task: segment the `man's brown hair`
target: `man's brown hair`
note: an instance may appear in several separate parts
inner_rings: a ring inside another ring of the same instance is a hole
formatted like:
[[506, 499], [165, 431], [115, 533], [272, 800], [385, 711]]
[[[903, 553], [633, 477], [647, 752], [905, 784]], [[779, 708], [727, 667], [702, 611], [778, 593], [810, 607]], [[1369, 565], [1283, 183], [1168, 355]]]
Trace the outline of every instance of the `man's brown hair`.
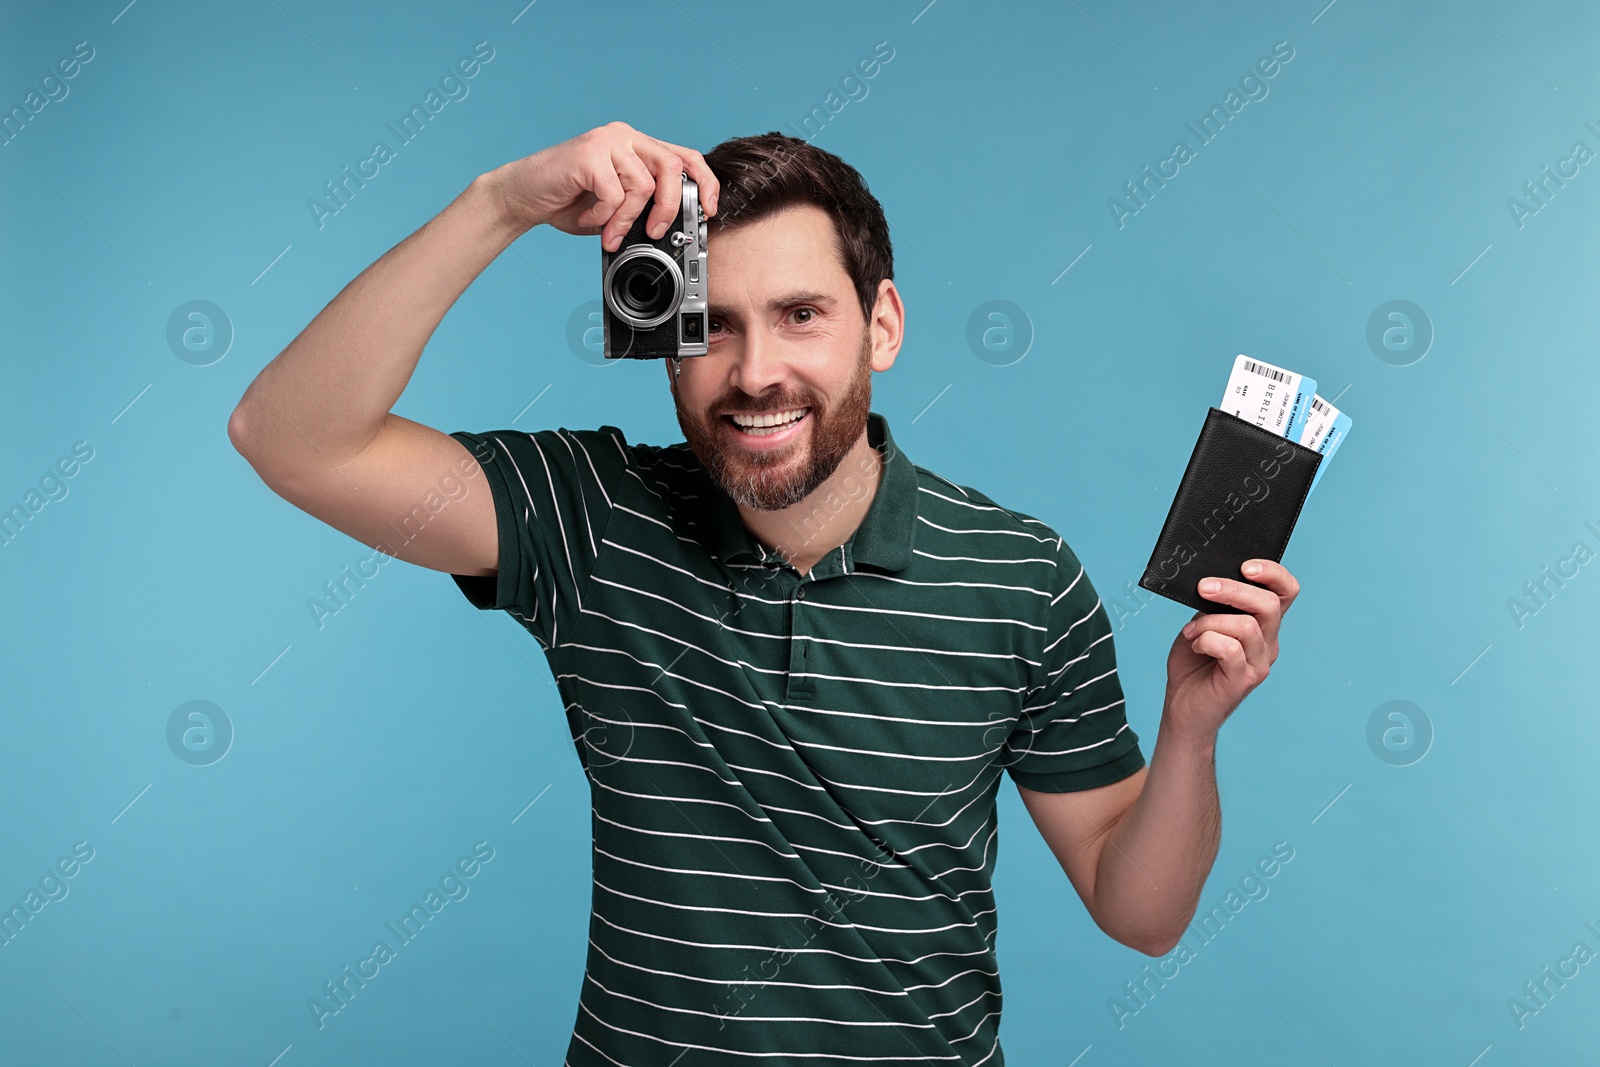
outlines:
[[755, 222], [797, 204], [812, 204], [827, 212], [834, 222], [842, 264], [851, 278], [866, 321], [870, 323], [880, 281], [893, 278], [893, 255], [888, 225], [881, 206], [858, 171], [842, 159], [805, 141], [777, 131], [725, 140], [704, 155], [720, 184], [717, 213], [708, 220], [708, 231]]

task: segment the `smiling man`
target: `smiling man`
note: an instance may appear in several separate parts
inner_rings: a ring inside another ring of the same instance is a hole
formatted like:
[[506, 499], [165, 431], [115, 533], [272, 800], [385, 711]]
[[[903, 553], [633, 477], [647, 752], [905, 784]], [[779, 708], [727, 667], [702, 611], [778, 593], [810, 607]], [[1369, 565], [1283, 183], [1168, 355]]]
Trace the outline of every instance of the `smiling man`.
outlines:
[[[838, 496], [846, 478], [867, 484], [853, 495], [844, 516], [827, 512], [836, 536], [846, 536], [864, 513], [879, 474], [879, 455], [867, 439], [872, 371], [888, 370], [899, 348], [903, 308], [888, 272], [891, 262], [886, 233], [867, 273], [881, 272], [882, 320], [868, 323], [877, 308], [860, 305], [830, 213], [805, 201], [786, 201], [806, 177], [791, 160], [788, 183], [764, 182], [754, 188], [741, 225], [713, 230], [717, 268], [709, 271], [709, 356], [667, 362], [678, 420], [691, 451], [721, 489], [739, 506], [743, 522], [759, 540], [772, 545], [798, 570], [805, 573], [828, 546], [812, 544], [818, 503]], [[795, 151], [776, 140], [765, 151]]]
[[[997, 790], [1008, 775], [1085, 908], [1106, 934], [1150, 956], [1171, 951], [1192, 917], [1221, 833], [1213, 756], [1217, 730], [1277, 658], [1279, 622], [1299, 588], [1276, 562], [1201, 583], [1200, 594], [1243, 611], [1196, 615], [1172, 643], [1159, 733], [1148, 767], [1127, 718], [1107, 616], [1080, 561], [1052, 527], [913, 463], [871, 406], [871, 374], [891, 368], [901, 348], [906, 311], [895, 285], [887, 221], [859, 174], [836, 156], [778, 133], [728, 140], [706, 156], [614, 123], [494, 170], [351, 283], [256, 379], [231, 418], [230, 437], [271, 488], [312, 515], [412, 563], [447, 572], [476, 608], [509, 611], [546, 652], [591, 792], [594, 878], [588, 957], [567, 1064], [1003, 1064], [993, 871], [998, 847]], [[708, 213], [709, 354], [664, 364], [684, 442], [661, 446], [630, 441], [620, 427], [443, 434], [391, 413], [429, 336], [461, 292], [516, 236], [541, 223], [616, 246], [654, 195], [648, 230], [658, 237], [677, 213], [684, 171], [699, 183]], [[420, 510], [438, 479], [472, 476], [399, 547], [386, 543], [391, 522]]]

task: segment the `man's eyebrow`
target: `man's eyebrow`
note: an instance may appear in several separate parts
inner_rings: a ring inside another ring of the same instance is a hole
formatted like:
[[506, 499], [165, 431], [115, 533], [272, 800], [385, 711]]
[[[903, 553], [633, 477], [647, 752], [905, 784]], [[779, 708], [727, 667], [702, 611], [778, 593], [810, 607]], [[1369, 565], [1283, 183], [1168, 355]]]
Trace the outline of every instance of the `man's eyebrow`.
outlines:
[[[785, 294], [768, 301], [766, 307], [767, 311], [776, 311], [788, 307], [804, 304], [813, 304], [823, 308], [831, 308], [837, 305], [837, 299], [829, 294], [818, 291], [798, 291]], [[709, 314], [725, 317], [737, 317], [737, 310], [723, 305], [709, 305]]]

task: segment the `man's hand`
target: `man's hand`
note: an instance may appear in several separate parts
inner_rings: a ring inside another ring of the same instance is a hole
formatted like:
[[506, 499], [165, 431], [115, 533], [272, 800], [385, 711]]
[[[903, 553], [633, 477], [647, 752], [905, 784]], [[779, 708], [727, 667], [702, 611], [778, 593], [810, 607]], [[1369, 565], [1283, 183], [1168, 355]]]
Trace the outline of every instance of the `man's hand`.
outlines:
[[1240, 702], [1266, 678], [1280, 651], [1278, 638], [1281, 619], [1299, 593], [1298, 581], [1280, 564], [1266, 559], [1246, 560], [1241, 569], [1246, 577], [1267, 587], [1261, 589], [1246, 582], [1217, 578], [1202, 579], [1197, 590], [1202, 597], [1238, 607], [1249, 614], [1197, 613], [1181, 631], [1170, 650], [1163, 725], [1172, 727], [1181, 737], [1212, 737]]
[[700, 152], [648, 136], [617, 120], [498, 168], [485, 175], [509, 222], [525, 230], [546, 223], [569, 234], [602, 236], [602, 246], [614, 252], [659, 185], [660, 192], [646, 227], [650, 237], [660, 237], [680, 212], [683, 173], [695, 180], [707, 218], [716, 213], [719, 183]]

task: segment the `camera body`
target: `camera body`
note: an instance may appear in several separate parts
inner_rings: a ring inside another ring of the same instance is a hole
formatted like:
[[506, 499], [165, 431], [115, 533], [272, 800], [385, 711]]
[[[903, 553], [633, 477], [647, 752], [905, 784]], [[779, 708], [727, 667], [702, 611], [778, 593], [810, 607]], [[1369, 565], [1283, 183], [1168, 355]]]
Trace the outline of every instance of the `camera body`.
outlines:
[[602, 249], [603, 358], [675, 358], [707, 354], [706, 222], [695, 181], [684, 174], [680, 213], [660, 239], [651, 239], [644, 230], [656, 200], [652, 195], [614, 253]]

